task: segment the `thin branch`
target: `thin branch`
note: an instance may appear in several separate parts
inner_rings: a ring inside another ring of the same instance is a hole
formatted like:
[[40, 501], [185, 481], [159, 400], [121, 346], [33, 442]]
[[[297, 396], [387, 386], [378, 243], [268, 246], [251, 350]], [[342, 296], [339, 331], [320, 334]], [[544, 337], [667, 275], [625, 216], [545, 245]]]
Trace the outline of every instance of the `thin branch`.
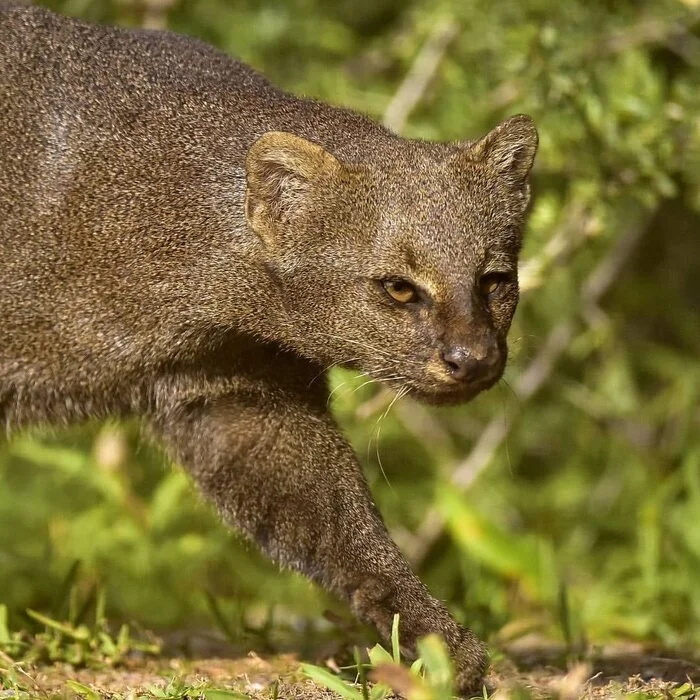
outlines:
[[163, 30], [167, 29], [167, 16], [168, 12], [175, 3], [175, 0], [143, 0], [143, 12], [141, 20], [141, 25], [144, 29], [157, 30]]
[[597, 222], [585, 204], [577, 199], [571, 199], [565, 206], [561, 221], [547, 243], [539, 254], [523, 262], [519, 267], [519, 285], [521, 296], [541, 287], [550, 269], [571, 257], [576, 251], [589, 237], [595, 229]]
[[661, 45], [673, 52], [692, 66], [700, 66], [700, 41], [689, 29], [700, 17], [700, 12], [689, 13], [684, 21], [666, 22], [656, 18], [646, 18], [630, 28], [617, 31], [609, 35], [594, 48], [591, 48], [590, 55], [599, 57], [608, 54], [618, 54], [640, 46], [650, 45]]
[[405, 429], [416, 437], [421, 444], [439, 447], [451, 453], [456, 450], [453, 436], [438, 418], [423, 405], [415, 402], [411, 403], [406, 402], [396, 405], [394, 415]]
[[[647, 229], [651, 216], [631, 226], [590, 274], [582, 286], [579, 301], [580, 313], [586, 321], [591, 319], [586, 310], [599, 308], [601, 300], [617, 279], [622, 268], [629, 258]], [[513, 386], [520, 408], [552, 377], [556, 363], [565, 352], [576, 336], [577, 326], [573, 317], [563, 321], [552, 329], [540, 350]], [[469, 454], [453, 471], [450, 481], [459, 491], [466, 491], [491, 462], [496, 452], [505, 441], [514, 423], [515, 417], [511, 416], [494, 418], [487, 425]], [[426, 557], [444, 529], [444, 520], [438, 510], [433, 508], [428, 513], [417, 531], [412, 543], [404, 542], [413, 565], [418, 566]]]
[[383, 120], [384, 125], [398, 133], [402, 131], [410, 115], [424, 97], [431, 83], [435, 76], [449, 46], [458, 34], [458, 25], [449, 18], [437, 23], [432, 32], [418, 54], [411, 68], [391, 100], [386, 109]]

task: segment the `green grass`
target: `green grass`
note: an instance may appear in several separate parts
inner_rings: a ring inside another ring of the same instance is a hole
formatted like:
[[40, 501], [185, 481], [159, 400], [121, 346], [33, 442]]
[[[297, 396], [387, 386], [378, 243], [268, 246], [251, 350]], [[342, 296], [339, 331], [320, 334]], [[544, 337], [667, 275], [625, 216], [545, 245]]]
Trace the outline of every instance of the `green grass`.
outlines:
[[72, 621], [61, 622], [33, 610], [26, 610], [29, 620], [43, 627], [42, 631], [11, 631], [7, 625], [7, 608], [0, 604], [0, 652], [10, 658], [33, 664], [64, 662], [77, 667], [86, 666], [115, 665], [134, 652], [155, 655], [160, 653], [160, 645], [155, 641], [141, 641], [133, 639], [128, 625], [122, 624], [116, 634], [112, 635], [104, 618], [98, 617], [94, 625], [89, 625]]
[[[366, 651], [367, 661], [363, 661], [359, 652], [355, 648], [355, 663], [332, 672], [327, 668], [303, 663], [301, 668], [306, 676], [337, 694], [344, 700], [382, 700], [392, 693], [410, 700], [451, 700], [458, 697], [454, 686], [452, 664], [443, 641], [433, 634], [418, 641], [418, 659], [408, 666], [403, 663], [400, 650], [400, 615], [395, 615], [392, 628], [391, 651], [378, 644]], [[538, 686], [532, 679], [528, 685], [505, 678], [498, 690], [491, 690], [487, 685], [483, 685], [481, 694], [474, 696], [472, 700], [572, 700], [584, 692], [591, 676], [591, 667], [569, 653], [567, 661], [569, 672], [558, 677], [555, 688]], [[694, 700], [700, 692], [700, 687], [690, 680], [660, 687], [629, 691], [632, 682], [612, 683], [607, 686], [606, 697], [622, 700]], [[497, 652], [493, 654], [495, 667], [506, 659]]]
[[[418, 658], [407, 664], [401, 653], [399, 615], [394, 616], [390, 650], [377, 643], [363, 654], [355, 646], [353, 663], [340, 667], [333, 663], [325, 666], [301, 662], [296, 673], [288, 667], [284, 672], [268, 669], [265, 673], [265, 688], [258, 681], [253, 695], [236, 688], [242, 681], [233, 681], [240, 672], [228, 673], [228, 687], [186, 670], [181, 659], [173, 670], [172, 661], [160, 656], [160, 647], [151, 634], [148, 642], [131, 639], [125, 626], [113, 638], [107, 622], [99, 613], [99, 601], [94, 625], [56, 619], [31, 611], [29, 616], [41, 629], [13, 631], [6, 625], [6, 608], [0, 607], [0, 689], [3, 697], [24, 700], [35, 697], [51, 700], [70, 698], [125, 700], [168, 698], [175, 700], [278, 700], [280, 681], [285, 683], [285, 693], [294, 688], [294, 696], [319, 698], [300, 684], [304, 676], [344, 700], [381, 700], [398, 695], [409, 700], [451, 700], [457, 697], [453, 681], [453, 668], [443, 640], [433, 634], [418, 641]], [[568, 657], [564, 664], [569, 670], [542, 678], [527, 678], [513, 673], [508, 656], [495, 650], [492, 656], [498, 688], [486, 684], [473, 700], [571, 700], [585, 694], [593, 668], [586, 654]], [[632, 677], [625, 683], [608, 682], [604, 697], [624, 700], [694, 700], [700, 689], [689, 679], [685, 682], [646, 684]], [[109, 689], [106, 696], [100, 674], [110, 668]], [[53, 680], [48, 691], [41, 679], [49, 668]], [[81, 667], [93, 669], [93, 675], [74, 677]]]
[[[164, 685], [153, 684], [137, 692], [110, 693], [110, 700], [250, 700], [249, 695], [218, 687], [208, 682], [188, 683], [174, 676]], [[16, 700], [29, 700], [37, 697], [34, 680], [17, 668], [3, 675], [0, 690], [5, 689], [2, 697]], [[104, 695], [85, 684], [70, 679], [65, 681], [64, 689], [56, 694], [40, 694], [46, 700], [63, 700], [68, 692], [73, 698], [84, 700], [104, 700]]]
[[[442, 700], [445, 691], [452, 695], [452, 671], [450, 662], [443, 644], [437, 637], [430, 637], [420, 641], [419, 656], [408, 669], [402, 667], [399, 634], [399, 614], [393, 618], [391, 640], [391, 654], [380, 643], [367, 650], [368, 663], [362, 662], [359, 651], [355, 648], [355, 664], [342, 669], [355, 674], [355, 682], [348, 682], [326, 669], [313, 664], [302, 664], [301, 669], [309, 678], [335, 692], [346, 700], [382, 700], [393, 690], [399, 692], [408, 688], [423, 688], [425, 693], [434, 693], [425, 696], [425, 700]], [[369, 679], [378, 682], [370, 688]]]

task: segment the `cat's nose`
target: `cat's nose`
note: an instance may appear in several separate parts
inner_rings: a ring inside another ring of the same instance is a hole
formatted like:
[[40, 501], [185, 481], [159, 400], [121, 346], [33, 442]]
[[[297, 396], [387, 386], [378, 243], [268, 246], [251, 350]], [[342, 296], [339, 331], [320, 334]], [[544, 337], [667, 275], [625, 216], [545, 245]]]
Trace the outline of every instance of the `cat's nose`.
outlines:
[[462, 382], [473, 381], [484, 378], [492, 373], [498, 364], [498, 353], [495, 349], [489, 352], [477, 353], [464, 346], [453, 346], [442, 351], [441, 358], [450, 377], [454, 380]]

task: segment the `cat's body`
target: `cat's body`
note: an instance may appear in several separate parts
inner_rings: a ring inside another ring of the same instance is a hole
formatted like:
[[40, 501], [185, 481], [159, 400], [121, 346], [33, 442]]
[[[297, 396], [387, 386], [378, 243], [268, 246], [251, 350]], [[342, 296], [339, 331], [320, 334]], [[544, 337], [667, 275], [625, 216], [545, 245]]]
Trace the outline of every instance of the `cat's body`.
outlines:
[[[405, 644], [430, 631], [443, 633], [455, 657], [463, 689], [477, 684], [484, 666], [483, 648], [420, 584], [389, 537], [371, 501], [357, 462], [328, 413], [324, 368], [338, 362], [393, 381], [424, 401], [451, 402], [468, 399], [500, 377], [505, 359], [505, 336], [517, 301], [516, 262], [536, 134], [525, 116], [504, 123], [481, 141], [459, 145], [406, 141], [356, 113], [284, 94], [246, 66], [191, 38], [87, 25], [35, 8], [0, 4], [0, 420], [11, 428], [39, 422], [70, 422], [92, 417], [139, 415], [192, 474], [228, 522], [255, 541], [276, 561], [301, 571], [347, 600], [359, 616], [387, 633], [394, 612], [400, 612]], [[484, 280], [498, 290], [484, 297]]]

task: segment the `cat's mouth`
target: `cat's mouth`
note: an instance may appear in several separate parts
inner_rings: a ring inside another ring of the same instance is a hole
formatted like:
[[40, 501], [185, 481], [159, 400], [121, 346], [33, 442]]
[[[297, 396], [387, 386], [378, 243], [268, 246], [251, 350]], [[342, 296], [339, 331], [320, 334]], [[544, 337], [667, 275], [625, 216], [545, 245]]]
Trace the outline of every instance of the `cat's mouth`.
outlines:
[[452, 384], [432, 382], [422, 382], [411, 379], [401, 382], [396, 382], [392, 388], [397, 392], [423, 403], [434, 405], [457, 405], [467, 403], [483, 392], [494, 386], [500, 378], [502, 371], [491, 376], [482, 378], [466, 384]]
[[457, 377], [441, 369], [431, 358], [425, 364], [414, 361], [410, 371], [406, 371], [405, 365], [400, 365], [388, 371], [384, 369], [369, 369], [356, 362], [345, 362], [342, 366], [362, 372], [369, 379], [380, 382], [384, 386], [390, 388], [400, 397], [408, 396], [422, 403], [434, 405], [457, 405], [467, 403], [483, 392], [494, 386], [501, 378], [505, 369], [507, 352], [500, 352], [492, 360], [479, 367], [470, 375]]

